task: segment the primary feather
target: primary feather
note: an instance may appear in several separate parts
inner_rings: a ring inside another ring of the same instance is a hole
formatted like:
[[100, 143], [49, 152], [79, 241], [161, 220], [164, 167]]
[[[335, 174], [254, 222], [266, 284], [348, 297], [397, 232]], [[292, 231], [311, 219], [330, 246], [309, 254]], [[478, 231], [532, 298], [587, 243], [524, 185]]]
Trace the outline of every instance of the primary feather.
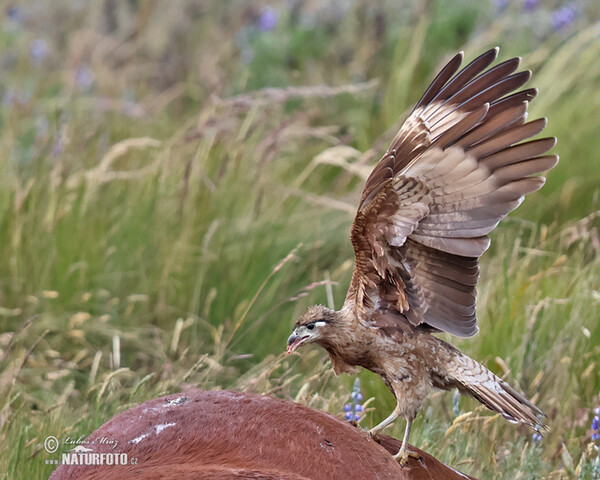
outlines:
[[553, 167], [559, 159], [554, 155], [542, 155], [555, 145], [555, 138], [524, 141], [542, 131], [547, 120], [540, 119], [525, 123], [528, 103], [537, 93], [531, 89], [506, 96], [529, 80], [530, 71], [514, 73], [520, 63], [517, 57], [485, 70], [497, 56], [498, 50], [494, 49], [483, 54], [457, 73], [463, 53], [455, 56], [439, 74], [418, 103], [367, 180], [351, 233], [356, 259], [354, 274], [346, 300], [359, 313], [370, 310], [389, 310], [399, 312], [414, 325], [424, 325], [459, 336], [471, 336], [478, 331], [475, 306], [478, 269], [477, 260], [489, 246], [488, 234], [503, 217], [519, 205], [525, 195], [541, 188], [545, 178], [536, 175]]

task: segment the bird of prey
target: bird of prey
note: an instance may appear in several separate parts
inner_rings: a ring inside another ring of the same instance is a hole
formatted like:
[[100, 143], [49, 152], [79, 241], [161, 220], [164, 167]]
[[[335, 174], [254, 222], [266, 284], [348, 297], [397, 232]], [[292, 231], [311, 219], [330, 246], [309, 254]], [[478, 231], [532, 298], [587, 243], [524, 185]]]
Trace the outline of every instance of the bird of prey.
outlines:
[[540, 133], [547, 123], [544, 118], [527, 122], [527, 107], [538, 91], [530, 88], [512, 94], [530, 79], [531, 71], [516, 72], [521, 59], [513, 58], [491, 67], [500, 49], [496, 48], [484, 53], [458, 72], [463, 58], [462, 52], [453, 57], [436, 77], [394, 138], [390, 147], [367, 179], [351, 230], [355, 261], [351, 283], [343, 306], [338, 312], [319, 305], [310, 307], [298, 320], [288, 342], [287, 352], [292, 353], [305, 344], [315, 343], [328, 351], [335, 373], [355, 373], [358, 366], [379, 374], [396, 397], [397, 405], [389, 417], [369, 431], [374, 436], [401, 416], [407, 421], [402, 446], [395, 458], [403, 465], [412, 454], [407, 447], [412, 422], [432, 389], [457, 389], [514, 423], [524, 423], [535, 429], [544, 428], [542, 411], [520, 393], [482, 365], [432, 334], [442, 331], [460, 337], [470, 337], [478, 332], [476, 313], [476, 287], [479, 273], [478, 260], [491, 243], [488, 236], [501, 219], [520, 204], [525, 195], [541, 188], [546, 180], [538, 174], [554, 167], [558, 161], [557, 155], [543, 155], [556, 144], [555, 138], [527, 139]]

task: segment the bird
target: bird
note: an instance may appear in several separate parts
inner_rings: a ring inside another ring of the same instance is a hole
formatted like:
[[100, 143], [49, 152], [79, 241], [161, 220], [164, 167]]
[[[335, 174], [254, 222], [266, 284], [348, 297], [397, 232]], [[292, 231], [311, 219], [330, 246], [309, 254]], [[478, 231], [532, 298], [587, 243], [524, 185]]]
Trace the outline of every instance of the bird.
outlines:
[[558, 155], [546, 154], [557, 143], [554, 137], [530, 139], [546, 128], [546, 118], [527, 121], [527, 108], [538, 92], [535, 88], [519, 89], [531, 78], [531, 70], [518, 71], [521, 59], [517, 57], [495, 64], [499, 51], [497, 47], [485, 52], [460, 70], [465, 53], [459, 52], [442, 68], [405, 121], [386, 152], [367, 178], [350, 234], [356, 260], [344, 305], [338, 311], [319, 305], [312, 306], [298, 319], [287, 342], [287, 354], [309, 344], [315, 344], [327, 350], [335, 373], [358, 373], [358, 366], [380, 375], [395, 397], [397, 405], [388, 417], [368, 432], [374, 437], [401, 416], [406, 422], [402, 445], [394, 458], [403, 466], [416, 454], [407, 448], [412, 424], [432, 390], [457, 390], [460, 394], [470, 396], [511, 422], [525, 424], [540, 432], [546, 429], [543, 412], [515, 388], [435, 334], [444, 333], [459, 337], [470, 337], [477, 334], [476, 291], [479, 275], [479, 259], [490, 245], [489, 234], [506, 215], [520, 205], [525, 195], [541, 188], [546, 180], [541, 174], [557, 165]]

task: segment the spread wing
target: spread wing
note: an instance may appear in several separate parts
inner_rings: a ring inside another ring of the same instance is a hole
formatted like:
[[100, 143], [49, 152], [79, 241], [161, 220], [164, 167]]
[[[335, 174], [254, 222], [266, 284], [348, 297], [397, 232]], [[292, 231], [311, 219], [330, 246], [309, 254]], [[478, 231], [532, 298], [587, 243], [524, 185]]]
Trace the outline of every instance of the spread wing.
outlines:
[[423, 324], [459, 336], [471, 336], [478, 331], [475, 309], [478, 259], [489, 245], [488, 234], [502, 218], [519, 205], [525, 195], [541, 188], [546, 179], [535, 175], [552, 168], [559, 161], [556, 155], [542, 155], [555, 145], [554, 137], [523, 142], [542, 131], [546, 124], [545, 118], [526, 122], [528, 102], [538, 93], [535, 89], [527, 89], [510, 95], [530, 78], [530, 71], [514, 73], [520, 63], [518, 57], [488, 68], [497, 56], [498, 48], [483, 54], [457, 73], [462, 60], [462, 53], [454, 57], [440, 72], [403, 125], [387, 151], [367, 180], [351, 232], [356, 261], [352, 281], [346, 301], [360, 315], [375, 310], [395, 311], [402, 314], [414, 326]]

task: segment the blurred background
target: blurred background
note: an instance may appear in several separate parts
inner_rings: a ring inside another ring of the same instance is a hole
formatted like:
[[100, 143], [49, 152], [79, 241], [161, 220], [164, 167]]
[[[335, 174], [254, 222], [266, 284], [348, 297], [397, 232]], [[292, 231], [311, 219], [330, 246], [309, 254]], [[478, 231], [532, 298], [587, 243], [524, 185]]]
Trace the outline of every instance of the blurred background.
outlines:
[[[461, 49], [469, 61], [491, 47], [500, 46], [500, 60], [522, 55], [522, 67], [535, 73], [528, 85], [540, 88], [529, 118], [548, 117], [547, 135], [555, 135], [561, 160], [540, 192], [534, 194], [492, 233], [492, 248], [483, 256], [478, 308], [481, 331], [474, 339], [447, 339], [522, 390], [547, 413], [550, 432], [543, 438], [492, 415], [476, 402], [446, 393], [434, 394], [415, 424], [410, 441], [447, 463], [480, 478], [600, 478], [599, 430], [593, 428], [594, 408], [600, 406], [600, 167], [600, 3], [591, 1], [496, 0], [380, 1], [357, 0], [213, 1], [189, 0], [38, 0], [34, 2], [0, 2], [0, 446], [1, 478], [46, 478], [52, 470], [42, 443], [47, 436], [83, 438], [111, 417], [147, 399], [191, 388], [225, 388], [270, 394], [310, 405], [343, 418], [355, 379], [334, 376], [324, 350], [306, 347], [301, 355], [284, 356], [285, 342], [297, 315], [313, 303], [341, 306], [354, 264], [348, 233], [365, 178], [441, 65]], [[369, 428], [388, 415], [396, 403], [377, 375], [361, 372], [359, 425]], [[399, 437], [405, 426], [400, 420], [387, 432]]]

